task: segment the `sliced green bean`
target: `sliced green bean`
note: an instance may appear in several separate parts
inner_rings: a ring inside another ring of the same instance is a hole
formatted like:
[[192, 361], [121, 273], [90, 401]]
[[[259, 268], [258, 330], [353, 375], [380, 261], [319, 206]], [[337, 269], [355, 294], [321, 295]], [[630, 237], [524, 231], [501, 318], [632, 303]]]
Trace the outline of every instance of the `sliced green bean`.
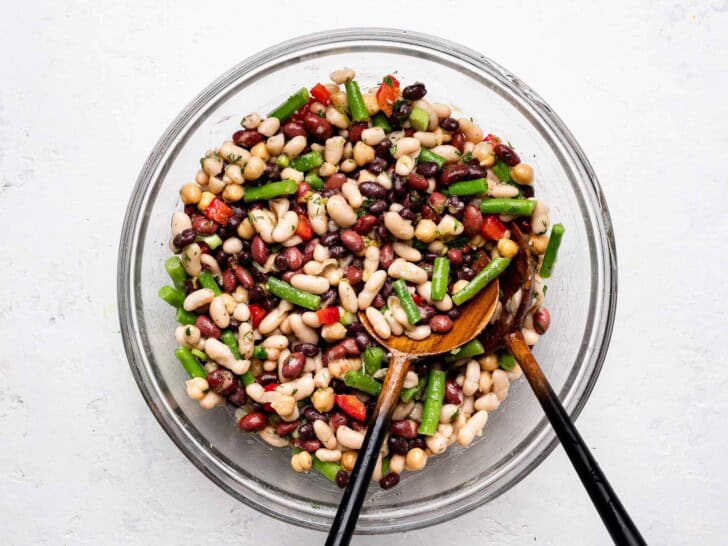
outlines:
[[[235, 334], [230, 330], [226, 330], [222, 332], [220, 339], [231, 351], [236, 359], [241, 360], [242, 356], [239, 350], [238, 341]], [[245, 386], [246, 386], [256, 381], [255, 377], [249, 369], [241, 377]]]
[[426, 131], [429, 123], [429, 116], [428, 112], [423, 109], [418, 107], [414, 107], [411, 112], [409, 116], [409, 120], [411, 127], [415, 129], [415, 131]]
[[291, 195], [296, 193], [298, 186], [295, 180], [288, 179], [277, 182], [274, 182], [259, 186], [247, 188], [244, 194], [244, 201], [249, 202], [261, 200], [267, 200], [286, 195]]
[[439, 301], [443, 300], [446, 294], [449, 279], [450, 265], [450, 261], [445, 257], [438, 257], [434, 259], [431, 289], [431, 299], [434, 301]]
[[435, 435], [440, 419], [440, 415], [445, 393], [445, 383], [446, 375], [444, 371], [432, 368], [429, 373], [426, 395], [422, 413], [422, 419], [418, 430], [419, 434], [430, 436]]
[[390, 459], [387, 455], [387, 457], [383, 457], [381, 463], [381, 474], [382, 476], [386, 476], [390, 471]]
[[402, 389], [400, 393], [400, 398], [403, 402], [407, 403], [414, 399], [419, 397], [425, 389], [427, 385], [427, 377], [421, 377], [417, 385], [413, 387]]
[[179, 257], [173, 256], [165, 261], [165, 269], [176, 287], [180, 289], [184, 288], [188, 279], [188, 276]]
[[364, 372], [369, 375], [372, 375], [381, 368], [382, 363], [384, 356], [384, 351], [381, 347], [369, 345], [363, 353], [362, 358]]
[[540, 271], [540, 276], [543, 278], [549, 278], [555, 263], [557, 255], [565, 229], [563, 225], [559, 223], [553, 226]]
[[176, 321], [181, 324], [190, 325], [196, 323], [197, 315], [193, 313], [189, 312], [185, 310], [181, 307], [178, 307], [176, 314]]
[[300, 108], [306, 104], [309, 100], [309, 93], [307, 88], [303, 87], [291, 96], [283, 103], [271, 112], [270, 112], [269, 117], [273, 117], [277, 118], [282, 122], [286, 121], [289, 118]]
[[323, 159], [322, 154], [318, 151], [314, 150], [306, 154], [301, 155], [291, 161], [291, 167], [302, 172], [306, 172], [312, 169], [319, 167], [323, 164]]
[[447, 188], [450, 195], [459, 196], [480, 195], [485, 194], [488, 190], [488, 184], [486, 178], [481, 178], [477, 179], [453, 183]]
[[312, 172], [307, 173], [304, 180], [314, 190], [320, 190], [324, 189], [324, 182], [320, 176], [314, 171], [310, 171]]
[[202, 271], [198, 276], [198, 281], [200, 285], [204, 288], [208, 288], [214, 292], [215, 296], [219, 296], [222, 292], [213, 275], [208, 271]]
[[261, 360], [267, 360], [267, 352], [266, 348], [260, 345], [255, 345], [254, 348], [253, 354], [253, 358]]
[[369, 115], [357, 82], [353, 80], [350, 80], [345, 82], [345, 86], [349, 108], [353, 121], [357, 122], [369, 120]]
[[203, 242], [212, 250], [214, 250], [220, 246], [223, 242], [219, 235], [215, 233], [210, 235], [202, 236], [198, 236], [195, 240]]
[[341, 470], [341, 466], [334, 462], [326, 462], [322, 461], [315, 456], [313, 456], [312, 461], [313, 468], [316, 470], [329, 480], [335, 483], [336, 481], [336, 474]]
[[393, 288], [399, 300], [406, 315], [409, 323], [414, 325], [422, 319], [421, 315], [410, 293], [404, 280], [402, 279], [397, 279], [392, 285]]
[[499, 365], [503, 370], [510, 371], [515, 367], [516, 363], [515, 357], [511, 353], [507, 352], [504, 352], [499, 355]]
[[276, 160], [276, 164], [280, 169], [284, 169], [288, 167], [290, 164], [290, 160], [286, 155], [282, 154], [281, 153]]
[[492, 260], [463, 288], [453, 295], [452, 299], [455, 304], [459, 305], [471, 299], [476, 295], [501, 274], [507, 268], [511, 261], [510, 258], [499, 257]]
[[176, 349], [175, 354], [178, 360], [179, 360], [183, 367], [190, 377], [195, 377], [206, 378], [207, 375], [203, 367], [199, 364], [190, 351], [190, 350], [184, 347], [180, 347]]
[[195, 348], [190, 351], [192, 355], [198, 359], [203, 361], [207, 361], [209, 357], [208, 356], [207, 354], [202, 351], [198, 349]]
[[159, 289], [158, 293], [159, 297], [172, 306], [178, 308], [182, 307], [186, 296], [182, 290], [169, 286], [164, 286]]
[[272, 276], [268, 278], [266, 285], [269, 291], [274, 295], [301, 307], [312, 310], [317, 310], [320, 306], [320, 296], [299, 289], [294, 287], [288, 283]]
[[484, 353], [484, 348], [481, 342], [477, 339], [473, 339], [460, 347], [454, 350], [449, 354], [445, 356], [444, 360], [448, 363], [454, 362], [461, 359], [473, 357]]
[[351, 370], [346, 373], [344, 377], [344, 381], [346, 385], [353, 388], [371, 395], [375, 396], [380, 393], [382, 386], [378, 381], [358, 370]]
[[494, 198], [492, 199], [484, 199], [480, 205], [480, 211], [484, 214], [504, 214], [512, 216], [532, 216], [537, 203], [537, 200], [524, 199]]
[[386, 133], [392, 132], [393, 129], [386, 115], [382, 112], [379, 112], [372, 117], [372, 122], [373, 126], [383, 128]]
[[419, 153], [418, 160], [420, 162], [433, 162], [437, 164], [439, 168], [442, 168], [446, 161], [443, 157], [433, 152], [426, 148], [421, 148], [420, 155]]

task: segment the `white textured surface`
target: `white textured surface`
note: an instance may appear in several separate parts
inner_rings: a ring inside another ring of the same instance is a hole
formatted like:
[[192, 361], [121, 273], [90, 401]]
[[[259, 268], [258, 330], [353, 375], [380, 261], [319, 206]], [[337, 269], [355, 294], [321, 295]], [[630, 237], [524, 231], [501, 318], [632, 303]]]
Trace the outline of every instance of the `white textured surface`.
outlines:
[[[614, 220], [620, 267], [620, 293], [617, 323], [605, 368], [578, 426], [649, 542], [656, 544], [719, 544], [726, 539], [728, 378], [724, 349], [726, 314], [725, 254], [728, 121], [728, 0], [672, 2], [614, 2], [599, 8], [566, 1], [526, 6], [514, 0], [475, 14], [466, 2], [452, 2], [450, 23], [419, 3], [368, 2], [364, 8], [326, 13], [301, 2], [192, 2], [122, 2], [41, 1], [6, 4], [0, 22], [0, 229], [5, 235], [0, 273], [0, 535], [3, 543], [93, 544], [220, 543], [319, 544], [324, 535], [288, 526], [237, 503], [196, 471], [168, 440], [147, 409], [129, 373], [119, 334], [115, 296], [116, 251], [124, 208], [138, 171], [157, 137], [193, 95], [242, 58], [283, 39], [306, 32], [352, 24], [401, 26], [444, 36], [486, 53], [527, 81], [555, 108], [582, 144], [603, 184]], [[580, 545], [610, 542], [561, 449], [557, 449], [533, 474], [495, 502], [447, 524], [405, 535], [359, 539], [354, 543], [378, 545], [468, 543]]]

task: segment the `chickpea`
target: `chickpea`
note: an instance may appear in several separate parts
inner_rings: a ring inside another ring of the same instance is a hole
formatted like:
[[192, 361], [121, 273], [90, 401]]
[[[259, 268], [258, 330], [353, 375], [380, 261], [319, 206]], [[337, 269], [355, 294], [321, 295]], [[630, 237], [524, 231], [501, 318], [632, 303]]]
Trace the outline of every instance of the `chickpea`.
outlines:
[[437, 233], [437, 226], [434, 221], [428, 219], [424, 219], [417, 223], [414, 235], [419, 240], [426, 243], [429, 243], [435, 240]]
[[541, 255], [545, 253], [548, 243], [549, 237], [545, 235], [531, 235], [530, 239], [530, 243], [533, 250], [536, 254]]
[[202, 193], [200, 187], [195, 183], [188, 183], [183, 186], [180, 191], [180, 198], [184, 204], [195, 204], [199, 203]]
[[360, 141], [355, 144], [353, 151], [353, 156], [354, 160], [358, 166], [363, 166], [369, 163], [374, 160], [375, 156], [375, 149], [361, 141]]
[[499, 368], [499, 364], [497, 355], [495, 353], [491, 353], [481, 358], [478, 361], [480, 365], [481, 370], [491, 372]]
[[298, 453], [293, 455], [291, 459], [291, 465], [293, 469], [297, 472], [308, 472], [312, 466], [312, 458], [310, 453], [306, 451], [302, 451]]
[[420, 448], [414, 448], [409, 450], [405, 458], [405, 465], [408, 470], [413, 471], [418, 471], [425, 467], [427, 460], [427, 456], [425, 452]]
[[265, 142], [261, 141], [250, 149], [252, 155], [259, 158], [265, 162], [270, 159], [270, 153], [267, 147]]
[[239, 225], [237, 229], [237, 235], [243, 239], [248, 240], [252, 239], [255, 234], [255, 230], [252, 224], [248, 218], [245, 218]]
[[357, 458], [358, 452], [354, 450], [350, 450], [343, 452], [340, 462], [341, 467], [345, 470], [350, 472], [354, 468]]
[[265, 170], [266, 165], [264, 161], [260, 158], [256, 156], [251, 156], [248, 160], [244, 168], [243, 173], [246, 180], [257, 180], [262, 175]]
[[351, 172], [355, 170], [357, 166], [357, 163], [352, 159], [345, 159], [340, 165], [340, 171], [346, 173], [347, 173]]
[[312, 396], [312, 404], [317, 411], [324, 413], [331, 411], [333, 409], [335, 398], [333, 389], [329, 387], [322, 389], [317, 389]]
[[517, 244], [509, 239], [503, 238], [498, 241], [497, 245], [497, 249], [501, 256], [507, 258], [511, 258], [515, 257], [518, 253], [519, 249]]
[[243, 198], [244, 193], [244, 189], [242, 185], [236, 184], [228, 184], [223, 191], [222, 195], [224, 200], [227, 202], [236, 202]]
[[523, 163], [519, 163], [510, 169], [511, 176], [514, 181], [520, 184], [527, 185], [531, 185], [533, 182], [533, 169], [530, 165]]

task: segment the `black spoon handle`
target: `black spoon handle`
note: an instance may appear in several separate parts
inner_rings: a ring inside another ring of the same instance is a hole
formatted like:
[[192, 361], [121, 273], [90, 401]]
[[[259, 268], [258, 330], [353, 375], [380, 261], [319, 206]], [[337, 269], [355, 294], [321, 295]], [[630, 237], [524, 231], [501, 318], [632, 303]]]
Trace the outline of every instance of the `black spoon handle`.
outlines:
[[574, 467], [615, 544], [620, 546], [645, 545], [646, 543], [575, 427], [547, 380], [525, 341], [521, 331], [508, 334], [505, 338], [505, 344], [517, 360]]
[[393, 354], [374, 413], [374, 421], [369, 425], [362, 447], [358, 454], [355, 466], [351, 474], [326, 542], [326, 546], [344, 546], [348, 545], [354, 532], [360, 511], [379, 456], [383, 441], [389, 426], [391, 415], [397, 403], [404, 379], [410, 364], [410, 360], [407, 355], [399, 354]]

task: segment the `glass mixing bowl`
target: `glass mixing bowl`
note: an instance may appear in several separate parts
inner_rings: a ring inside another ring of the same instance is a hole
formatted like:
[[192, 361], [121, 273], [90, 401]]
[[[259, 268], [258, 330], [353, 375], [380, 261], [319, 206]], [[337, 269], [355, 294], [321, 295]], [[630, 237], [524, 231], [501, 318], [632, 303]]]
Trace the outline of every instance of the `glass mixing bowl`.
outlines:
[[[174, 312], [156, 295], [159, 287], [168, 283], [162, 262], [169, 256], [169, 223], [172, 212], [179, 208], [179, 187], [193, 178], [203, 153], [231, 136], [242, 116], [252, 111], [268, 112], [298, 88], [326, 80], [332, 70], [351, 66], [365, 89], [378, 83], [384, 74], [395, 72], [402, 82], [425, 81], [431, 100], [450, 103], [476, 119], [482, 128], [514, 143], [520, 156], [535, 167], [537, 195], [550, 204], [552, 221], [562, 222], [567, 229], [554, 275], [548, 282], [546, 304], [551, 312], [551, 328], [535, 348], [535, 354], [571, 416], [577, 416], [593, 387], [606, 354], [616, 308], [616, 258], [611, 223], [602, 192], [587, 159], [569, 131], [546, 103], [514, 75], [479, 53], [442, 39], [406, 31], [385, 29], [346, 29], [309, 35], [282, 43], [242, 62], [208, 87], [181, 112], [153, 149], [140, 174], [126, 211], [118, 264], [118, 294], [121, 328], [131, 370], [147, 403], [164, 430], [192, 463], [228, 493], [257, 510], [294, 524], [324, 530], [331, 522], [342, 491], [314, 472], [299, 474], [290, 469], [290, 450], [274, 450], [254, 436], [239, 433], [228, 410], [205, 411], [185, 395], [185, 373], [174, 357]], [[358, 533], [387, 533], [432, 525], [464, 513], [502, 494], [533, 470], [555, 446], [554, 436], [524, 378], [513, 384], [507, 401], [489, 419], [484, 435], [467, 448], [453, 446], [443, 455], [431, 459], [421, 473], [404, 473], [399, 487], [384, 492], [375, 483], [360, 515]]]

